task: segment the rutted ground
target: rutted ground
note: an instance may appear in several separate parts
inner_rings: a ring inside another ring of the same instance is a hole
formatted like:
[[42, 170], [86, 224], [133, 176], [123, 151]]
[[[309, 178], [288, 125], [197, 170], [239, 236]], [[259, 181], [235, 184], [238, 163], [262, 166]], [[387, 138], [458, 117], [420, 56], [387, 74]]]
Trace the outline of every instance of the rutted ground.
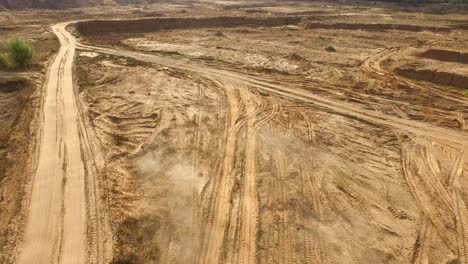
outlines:
[[[216, 28], [162, 31], [136, 36], [127, 33], [104, 38], [93, 35], [86, 39], [78, 69], [82, 97], [89, 107], [90, 117], [108, 154], [111, 207], [118, 245], [116, 259], [146, 262], [151, 260], [176, 263], [286, 263], [430, 263], [466, 262], [464, 225], [466, 218], [465, 178], [463, 173], [468, 167], [463, 154], [468, 143], [468, 134], [464, 131], [468, 100], [463, 90], [407, 79], [395, 73], [393, 62], [404, 56], [418, 56], [413, 47], [432, 47], [438, 39], [459, 38], [459, 31], [442, 33], [398, 31], [380, 32], [363, 30], [303, 29], [299, 27], [260, 28], [243, 26], [237, 29]], [[406, 42], [390, 47], [387, 42], [398, 38]], [[104, 44], [108, 47], [93, 47], [93, 41]], [[337, 52], [331, 52], [327, 46], [333, 46]]]
[[[406, 12], [377, 8], [365, 8], [304, 3], [178, 3], [108, 8], [115, 13], [97, 8], [66, 11], [66, 16], [72, 19], [121, 16], [122, 20], [78, 23], [77, 40], [65, 30], [65, 23], [53, 27], [63, 46], [48, 72], [46, 100], [44, 127], [39, 165], [53, 162], [54, 178], [41, 165], [32, 184], [31, 208], [23, 242], [14, 247], [22, 232], [20, 220], [14, 226], [0, 225], [12, 237], [0, 243], [8, 245], [0, 260], [29, 262], [28, 258], [44, 263], [78, 261], [94, 263], [312, 263], [468, 263], [465, 223], [467, 218], [466, 162], [468, 101], [463, 79], [466, 74], [466, 14], [442, 15]], [[15, 107], [23, 92], [16, 89], [1, 93], [0, 103]], [[63, 18], [63, 14], [44, 11], [34, 20], [50, 21]], [[0, 19], [4, 23], [27, 15], [27, 11]], [[22, 214], [9, 207], [9, 219], [18, 219]], [[2, 181], [2, 203], [13, 204], [4, 194], [7, 189]], [[167, 17], [132, 21], [122, 19], [138, 17]], [[41, 176], [51, 184], [37, 187]], [[18, 178], [9, 173], [10, 186]], [[430, 66], [430, 76], [419, 74]], [[27, 126], [30, 120], [25, 116], [22, 125]], [[18, 29], [6, 27], [0, 29], [9, 31]]]
[[37, 159], [32, 163], [35, 170], [31, 183], [31, 193], [29, 199], [29, 210], [25, 227], [23, 242], [17, 261], [21, 263], [81, 263], [86, 262], [97, 263], [108, 262], [111, 253], [110, 232], [107, 217], [106, 204], [102, 202], [102, 191], [99, 187], [99, 158], [100, 154], [92, 144], [90, 131], [83, 119], [82, 112], [76, 99], [72, 72], [76, 47], [75, 42], [64, 29], [68, 23], [61, 23], [51, 27], [54, 33], [60, 41], [61, 47], [49, 68], [44, 90], [44, 97], [41, 107], [42, 124], [38, 140], [39, 148]]
[[[165, 54], [199, 61], [204, 64], [216, 68], [227, 68], [263, 76], [268, 79], [290, 83], [307, 90], [359, 104], [365, 108], [377, 109], [385, 113], [402, 117], [408, 116], [434, 124], [453, 127], [460, 127], [466, 118], [466, 108], [459, 98], [464, 96], [463, 88], [453, 89], [440, 88], [437, 84], [426, 83], [424, 89], [395, 74], [402, 65], [420, 61], [420, 53], [433, 47], [454, 47], [464, 51], [466, 48], [463, 43], [464, 35], [459, 31], [435, 34], [429, 31], [416, 33], [408, 31], [386, 31], [380, 32], [360, 30], [305, 30], [299, 25], [272, 28], [258, 27], [244, 27], [228, 29], [219, 27], [193, 30], [171, 30], [140, 34], [136, 37], [123, 35], [120, 39], [114, 35], [108, 38], [90, 35], [89, 39], [98, 43], [113, 44], [155, 54]], [[451, 71], [458, 71], [460, 76], [467, 76], [465, 64], [447, 62], [445, 68], [450, 67]], [[443, 64], [436, 60], [426, 62], [441, 71]], [[328, 52], [325, 48], [333, 46], [338, 52]], [[466, 84], [461, 77], [459, 83]], [[452, 80], [449, 75], [445, 80]], [[393, 43], [389, 48], [388, 43]]]

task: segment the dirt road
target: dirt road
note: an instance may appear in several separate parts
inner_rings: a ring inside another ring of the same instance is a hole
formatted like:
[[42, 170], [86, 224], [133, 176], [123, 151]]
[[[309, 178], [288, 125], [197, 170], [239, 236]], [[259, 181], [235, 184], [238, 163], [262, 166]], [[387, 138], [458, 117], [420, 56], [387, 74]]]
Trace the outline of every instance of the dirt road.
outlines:
[[50, 68], [46, 86], [46, 96], [44, 100], [42, 136], [36, 174], [33, 179], [29, 216], [25, 234], [25, 243], [19, 259], [19, 263], [81, 263], [85, 261], [86, 214], [84, 180], [85, 170], [82, 158], [78, 125], [78, 113], [73, 90], [72, 69], [75, 47], [62, 33], [65, 25], [61, 24], [53, 27], [53, 31], [58, 37], [62, 46]]
[[[96, 221], [96, 210], [98, 202], [98, 188], [92, 168], [96, 165], [93, 159], [89, 158], [90, 150], [87, 133], [80, 115], [79, 107], [75, 97], [72, 73], [75, 50], [74, 39], [70, 38], [65, 29], [68, 22], [51, 27], [59, 39], [61, 44], [60, 50], [49, 69], [45, 90], [45, 96], [43, 103], [42, 125], [39, 156], [37, 162], [37, 171], [32, 181], [29, 214], [24, 237], [24, 243], [17, 263], [72, 263], [99, 262], [102, 258], [101, 254], [108, 243], [104, 241], [96, 242], [95, 237], [104, 237], [105, 228], [105, 217], [100, 217], [101, 221]], [[93, 246], [92, 250], [88, 253], [87, 244]]]

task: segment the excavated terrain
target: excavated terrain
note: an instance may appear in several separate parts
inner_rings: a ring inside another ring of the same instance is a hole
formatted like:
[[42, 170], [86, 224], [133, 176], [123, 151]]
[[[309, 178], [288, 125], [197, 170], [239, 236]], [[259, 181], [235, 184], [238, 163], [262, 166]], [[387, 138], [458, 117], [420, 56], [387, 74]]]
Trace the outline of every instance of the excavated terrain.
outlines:
[[466, 20], [466, 16], [456, 17], [459, 21], [436, 15], [401, 14], [372, 10], [335, 14], [315, 9], [308, 12], [289, 6], [275, 6], [252, 7], [257, 16], [244, 15], [201, 18], [156, 18], [126, 21], [90, 21], [77, 24], [75, 33], [83, 44], [77, 59], [76, 71], [81, 99], [105, 153], [106, 171], [115, 244], [115, 261], [174, 263], [467, 263], [465, 222], [468, 221], [466, 159], [468, 108], [466, 52], [468, 35], [456, 25]]
[[[134, 6], [79, 9], [67, 11], [67, 20], [59, 12], [39, 11], [31, 22], [15, 27], [0, 27], [0, 34], [37, 32], [31, 35], [57, 51], [55, 33], [62, 45], [55, 58], [42, 52], [42, 64], [28, 73], [10, 72], [8, 78], [0, 78], [0, 125], [19, 120], [15, 130], [8, 128], [8, 137], [0, 129], [0, 163], [7, 158], [11, 169], [52, 159], [60, 168], [40, 166], [36, 174], [4, 172], [1, 188], [0, 235], [0, 262], [13, 263], [34, 259], [35, 242], [47, 250], [47, 246], [34, 239], [35, 229], [45, 225], [59, 240], [45, 240], [53, 246], [50, 259], [61, 263], [76, 256], [88, 263], [305, 263], [468, 263], [468, 160], [466, 153], [468, 146], [468, 16], [463, 11], [446, 14], [412, 12], [410, 8], [350, 6], [317, 3], [216, 1], [212, 2], [176, 2]], [[59, 209], [61, 218], [42, 210], [41, 201], [28, 201], [30, 197], [49, 196], [47, 187], [37, 188], [34, 177], [48, 180], [63, 195], [52, 196], [50, 206]], [[20, 144], [18, 139], [25, 135], [35, 138], [39, 130], [46, 135], [40, 146]], [[68, 217], [67, 201], [77, 199], [83, 221]], [[55, 228], [25, 216], [35, 213], [60, 221]], [[25, 10], [0, 19], [3, 24], [32, 16]], [[67, 235], [84, 240], [86, 244], [73, 247]], [[47, 263], [49, 251], [40, 253], [39, 263]], [[49, 168], [58, 169], [54, 180], [47, 177]], [[78, 228], [86, 228], [86, 234], [69, 235]], [[57, 152], [38, 154], [39, 150], [49, 147]], [[35, 104], [26, 112], [31, 93]], [[7, 108], [26, 114], [8, 114]], [[19, 188], [24, 192], [15, 196], [11, 192]]]

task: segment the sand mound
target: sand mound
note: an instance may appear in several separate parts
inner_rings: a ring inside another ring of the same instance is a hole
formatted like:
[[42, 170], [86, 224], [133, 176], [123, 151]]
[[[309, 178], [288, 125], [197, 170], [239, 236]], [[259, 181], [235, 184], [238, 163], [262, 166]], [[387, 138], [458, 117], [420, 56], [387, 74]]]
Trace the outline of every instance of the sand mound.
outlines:
[[261, 27], [273, 27], [285, 25], [296, 24], [300, 22], [301, 18], [289, 17], [257, 18], [250, 17], [212, 17], [208, 18], [155, 18], [135, 20], [126, 21], [112, 20], [85, 21], [76, 23], [77, 30], [84, 36], [105, 34], [110, 32], [117, 33], [131, 32], [135, 33], [140, 32], [149, 32], [173, 29], [192, 29], [199, 28], [222, 27], [228, 28], [231, 27], [250, 26]]
[[98, 4], [102, 4], [104, 1], [80, 0], [57, 0], [59, 1], [53, 0], [0, 0], [0, 6], [3, 6], [4, 8], [11, 9], [34, 8], [43, 8], [58, 9], [76, 7], [81, 7], [90, 6]]
[[420, 69], [411, 65], [405, 65], [407, 66], [397, 67], [395, 70], [396, 73], [402, 76], [413, 79], [432, 82], [436, 84], [445, 85], [456, 87], [464, 89], [468, 89], [468, 76], [462, 75], [458, 73], [452, 72], [441, 71], [430, 69], [423, 69], [425, 68]]
[[305, 58], [301, 56], [296, 53], [293, 53], [288, 56], [286, 58], [293, 61], [301, 62], [305, 62], [308, 60], [306, 59]]
[[421, 57], [444, 61], [457, 62], [461, 63], [468, 64], [468, 53], [464, 52], [456, 51], [452, 50], [434, 49], [429, 49], [420, 54]]
[[219, 31], [215, 33], [214, 36], [219, 37], [227, 37], [221, 32]]
[[410, 31], [418, 32], [423, 31], [442, 32], [446, 32], [452, 29], [445, 27], [438, 27], [424, 26], [404, 24], [382, 24], [374, 23], [370, 24], [362, 23], [334, 23], [312, 22], [307, 22], [304, 27], [307, 29], [337, 29], [354, 30], [377, 31], [393, 30]]

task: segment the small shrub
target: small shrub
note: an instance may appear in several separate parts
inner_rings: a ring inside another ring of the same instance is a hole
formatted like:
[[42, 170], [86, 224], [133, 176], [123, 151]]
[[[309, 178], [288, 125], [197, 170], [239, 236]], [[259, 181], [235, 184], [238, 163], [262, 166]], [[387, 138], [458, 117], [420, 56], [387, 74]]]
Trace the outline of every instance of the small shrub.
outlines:
[[0, 54], [0, 70], [3, 69], [4, 69], [8, 67], [8, 63], [7, 56], [4, 55], [6, 54]]
[[16, 67], [23, 68], [29, 66], [32, 62], [33, 57], [34, 53], [34, 50], [32, 46], [29, 42], [22, 39], [17, 38], [12, 40], [8, 42], [6, 47], [7, 53], [11, 62], [15, 68]]

